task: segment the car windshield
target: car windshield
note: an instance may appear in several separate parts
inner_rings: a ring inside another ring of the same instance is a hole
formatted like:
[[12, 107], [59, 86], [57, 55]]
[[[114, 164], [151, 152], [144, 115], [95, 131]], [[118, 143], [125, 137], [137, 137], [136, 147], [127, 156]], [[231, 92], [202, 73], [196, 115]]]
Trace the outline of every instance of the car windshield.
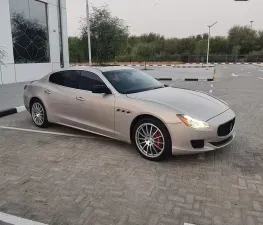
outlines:
[[117, 91], [123, 94], [127, 94], [134, 93], [151, 90], [161, 88], [165, 87], [164, 86], [164, 85], [152, 77], [146, 74], [139, 70], [131, 69], [121, 69], [123, 70], [119, 70], [103, 72], [103, 74], [107, 79], [113, 86]]

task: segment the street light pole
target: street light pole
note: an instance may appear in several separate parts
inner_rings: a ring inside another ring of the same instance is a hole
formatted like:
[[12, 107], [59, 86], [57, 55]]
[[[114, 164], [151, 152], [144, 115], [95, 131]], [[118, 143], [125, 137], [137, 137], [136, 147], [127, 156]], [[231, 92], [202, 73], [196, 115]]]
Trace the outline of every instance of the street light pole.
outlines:
[[209, 61], [209, 57], [210, 43], [210, 31], [211, 27], [213, 27], [217, 22], [217, 21], [211, 25], [208, 25], [209, 30], [208, 39], [207, 55], [207, 68], [208, 66]]
[[86, 11], [87, 27], [88, 43], [88, 51], [89, 59], [89, 63], [90, 67], [92, 65], [91, 54], [91, 44], [90, 31], [90, 27], [89, 12], [89, 4], [88, 0], [86, 0]]
[[251, 30], [253, 27], [253, 22], [255, 22], [251, 20], [250, 22], [251, 24]]
[[127, 46], [128, 48], [128, 44], [129, 32], [129, 27], [131, 27], [127, 25], [126, 27], [127, 29]]

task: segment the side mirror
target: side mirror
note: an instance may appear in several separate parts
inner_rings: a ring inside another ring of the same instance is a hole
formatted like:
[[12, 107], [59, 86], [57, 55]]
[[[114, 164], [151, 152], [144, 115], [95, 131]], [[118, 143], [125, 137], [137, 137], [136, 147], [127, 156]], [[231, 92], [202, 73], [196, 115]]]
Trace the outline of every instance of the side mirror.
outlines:
[[93, 85], [92, 89], [92, 93], [105, 94], [112, 94], [111, 90], [104, 84], [100, 85]]

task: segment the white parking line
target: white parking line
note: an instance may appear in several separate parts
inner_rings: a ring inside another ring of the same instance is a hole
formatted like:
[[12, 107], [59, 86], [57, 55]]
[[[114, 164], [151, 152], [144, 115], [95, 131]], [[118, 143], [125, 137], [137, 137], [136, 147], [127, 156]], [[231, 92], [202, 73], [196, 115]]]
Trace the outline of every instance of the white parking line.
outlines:
[[263, 80], [263, 78], [262, 77], [258, 77], [258, 78]]
[[231, 76], [236, 77], [240, 76], [238, 75], [237, 75], [233, 73], [232, 72]]
[[49, 134], [63, 136], [74, 137], [78, 137], [90, 139], [97, 139], [108, 140], [112, 140], [107, 138], [101, 137], [94, 137], [82, 135], [79, 135], [67, 133], [56, 132], [46, 131], [30, 129], [20, 128], [14, 127], [0, 126], [0, 129], [19, 130], [18, 131], [32, 132], [36, 133]]
[[22, 218], [8, 214], [0, 212], [0, 221], [14, 225], [48, 225], [46, 224], [42, 224], [44, 223], [37, 222], [30, 220]]
[[184, 223], [184, 225], [196, 225], [194, 224]]

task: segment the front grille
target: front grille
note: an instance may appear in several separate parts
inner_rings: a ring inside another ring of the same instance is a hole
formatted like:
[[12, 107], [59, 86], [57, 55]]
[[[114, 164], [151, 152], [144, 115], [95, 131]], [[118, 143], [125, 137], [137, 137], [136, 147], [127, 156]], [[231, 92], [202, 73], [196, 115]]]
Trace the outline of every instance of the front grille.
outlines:
[[219, 126], [218, 129], [217, 134], [218, 132], [218, 136], [225, 136], [227, 135], [233, 130], [235, 122], [235, 118], [226, 123]]
[[229, 142], [233, 139], [233, 136], [230, 136], [230, 137], [222, 141], [216, 142], [211, 142], [209, 143], [217, 147], [221, 146]]

